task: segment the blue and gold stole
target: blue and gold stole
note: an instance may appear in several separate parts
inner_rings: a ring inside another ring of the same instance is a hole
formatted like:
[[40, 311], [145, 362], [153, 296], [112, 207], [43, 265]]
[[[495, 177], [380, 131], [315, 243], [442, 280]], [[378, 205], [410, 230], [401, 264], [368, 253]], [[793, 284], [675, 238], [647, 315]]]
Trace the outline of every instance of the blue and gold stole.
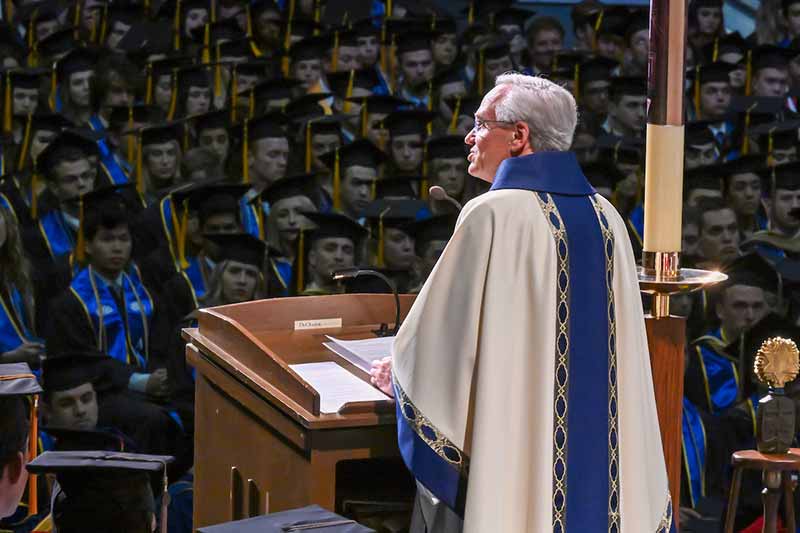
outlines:
[[21, 294], [15, 287], [11, 287], [8, 292], [0, 293], [0, 353], [6, 352], [15, 349], [25, 342], [34, 340], [35, 336], [32, 331], [31, 325], [28, 322], [23, 298]]
[[182, 270], [181, 274], [185, 279], [187, 286], [191, 292], [195, 308], [199, 307], [199, 299], [205, 295], [207, 288], [207, 269], [204, 265], [206, 258], [203, 256], [186, 257], [189, 267]]
[[270, 266], [276, 278], [282, 287], [281, 296], [289, 296], [289, 286], [290, 286], [293, 274], [293, 267], [292, 263], [284, 259], [270, 258], [269, 261]]
[[240, 217], [244, 232], [248, 233], [256, 238], [265, 239], [264, 224], [264, 218], [265, 214], [262, 204], [254, 205], [249, 202], [246, 195], [240, 201]]
[[68, 226], [62, 214], [61, 210], [55, 209], [40, 217], [38, 224], [39, 231], [44, 241], [50, 255], [53, 259], [69, 253], [74, 249], [75, 243], [75, 238], [72, 231]]
[[740, 387], [738, 370], [736, 362], [728, 355], [724, 353], [725, 341], [719, 328], [695, 340], [695, 353], [701, 370], [706, 394], [708, 412], [712, 414], [718, 414], [736, 403]]
[[149, 293], [142, 283], [135, 268], [121, 274], [120, 302], [115, 298], [108, 281], [96, 273], [90, 265], [79, 272], [70, 285], [70, 290], [82, 307], [95, 335], [97, 349], [124, 363], [145, 368], [149, 354], [149, 329], [154, 310], [154, 303]]
[[[100, 162], [101, 168], [107, 177], [111, 185], [125, 184], [129, 182], [128, 176], [117, 160], [115, 155], [104, 138], [96, 141], [100, 155]], [[99, 116], [93, 114], [89, 121], [89, 125], [92, 130], [100, 133], [104, 133], [106, 129]]]
[[682, 448], [683, 468], [689, 490], [689, 497], [692, 508], [696, 507], [699, 500], [706, 495], [705, 477], [706, 473], [707, 441], [705, 427], [698, 409], [684, 396], [683, 401], [682, 426]]

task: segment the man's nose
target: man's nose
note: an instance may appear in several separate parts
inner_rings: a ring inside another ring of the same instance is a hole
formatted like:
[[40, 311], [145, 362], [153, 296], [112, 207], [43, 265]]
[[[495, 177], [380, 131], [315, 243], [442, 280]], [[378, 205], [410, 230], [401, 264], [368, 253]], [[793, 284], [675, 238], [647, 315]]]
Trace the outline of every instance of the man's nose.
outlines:
[[474, 129], [474, 127], [470, 129], [470, 130], [466, 135], [464, 139], [465, 144], [471, 146], [475, 144]]

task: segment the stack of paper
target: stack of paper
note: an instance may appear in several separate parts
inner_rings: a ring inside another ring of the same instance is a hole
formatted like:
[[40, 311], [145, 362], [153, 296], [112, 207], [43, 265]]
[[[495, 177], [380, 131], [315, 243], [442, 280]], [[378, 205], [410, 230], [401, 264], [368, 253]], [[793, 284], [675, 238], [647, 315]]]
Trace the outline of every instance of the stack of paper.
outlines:
[[330, 336], [326, 336], [331, 342], [322, 343], [324, 346], [356, 366], [368, 372], [370, 371], [372, 362], [391, 355], [391, 350], [395, 336], [371, 338], [360, 340], [348, 340], [338, 339]]
[[336, 413], [346, 404], [352, 402], [389, 400], [390, 398], [374, 387], [368, 384], [334, 362], [321, 362], [291, 365], [290, 366], [301, 378], [315, 389], [320, 394], [320, 412], [324, 414]]

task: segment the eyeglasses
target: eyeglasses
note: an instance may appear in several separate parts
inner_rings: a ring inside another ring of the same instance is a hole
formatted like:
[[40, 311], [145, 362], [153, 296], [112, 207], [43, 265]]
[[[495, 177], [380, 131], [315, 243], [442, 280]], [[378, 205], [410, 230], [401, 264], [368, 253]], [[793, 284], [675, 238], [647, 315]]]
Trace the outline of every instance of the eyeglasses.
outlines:
[[488, 120], [481, 119], [475, 116], [474, 121], [474, 125], [472, 131], [478, 133], [481, 131], [490, 129], [489, 126], [491, 124], [499, 124], [512, 125], [516, 123], [513, 121]]

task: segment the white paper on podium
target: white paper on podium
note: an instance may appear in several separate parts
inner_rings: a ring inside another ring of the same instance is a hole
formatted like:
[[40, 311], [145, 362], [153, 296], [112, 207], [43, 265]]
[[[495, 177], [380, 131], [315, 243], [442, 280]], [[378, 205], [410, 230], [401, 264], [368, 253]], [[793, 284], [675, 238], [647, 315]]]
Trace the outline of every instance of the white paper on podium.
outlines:
[[391, 350], [395, 336], [370, 338], [359, 340], [347, 340], [339, 339], [329, 336], [325, 336], [332, 342], [322, 343], [325, 347], [362, 369], [369, 372], [371, 368], [372, 362], [391, 355]]
[[336, 413], [348, 402], [389, 400], [390, 398], [379, 390], [353, 375], [347, 370], [336, 363], [328, 361], [324, 362], [289, 365], [291, 369], [316, 390], [320, 396], [320, 412], [325, 414]]

